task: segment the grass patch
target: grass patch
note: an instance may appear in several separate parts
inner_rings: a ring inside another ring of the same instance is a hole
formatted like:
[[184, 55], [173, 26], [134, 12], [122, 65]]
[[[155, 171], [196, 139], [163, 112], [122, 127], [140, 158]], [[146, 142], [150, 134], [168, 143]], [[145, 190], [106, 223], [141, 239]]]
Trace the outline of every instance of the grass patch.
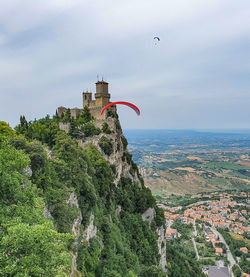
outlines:
[[245, 238], [241, 235], [231, 232], [229, 232], [229, 233], [233, 239], [238, 240], [240, 240], [244, 242], [250, 247], [250, 240]]

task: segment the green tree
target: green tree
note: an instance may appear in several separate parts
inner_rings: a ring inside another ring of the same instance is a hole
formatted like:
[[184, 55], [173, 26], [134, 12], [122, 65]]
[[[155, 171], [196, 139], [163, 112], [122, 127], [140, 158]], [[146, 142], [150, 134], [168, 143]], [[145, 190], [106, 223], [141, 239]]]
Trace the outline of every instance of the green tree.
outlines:
[[144, 277], [166, 277], [166, 273], [163, 272], [162, 268], [154, 265], [152, 266], [151, 266], [142, 271], [141, 275], [139, 276]]
[[102, 126], [102, 132], [106, 133], [107, 134], [111, 134], [111, 131], [108, 124], [105, 122], [104, 122]]
[[27, 224], [20, 223], [9, 227], [6, 234], [1, 241], [0, 248], [0, 261], [1, 265], [0, 274], [2, 276], [56, 276], [69, 276], [70, 266], [71, 262], [69, 253], [67, 251], [67, 244], [71, 236], [64, 234], [58, 234], [53, 228], [51, 224], [41, 225], [35, 225], [31, 226]]
[[66, 123], [71, 121], [71, 113], [70, 109], [67, 109], [65, 113], [64, 113], [62, 118], [62, 122]]
[[86, 106], [84, 106], [82, 114], [80, 116], [77, 121], [79, 125], [87, 123], [91, 121], [92, 119], [92, 117], [88, 107]]
[[24, 170], [29, 164], [29, 160], [28, 156], [24, 155], [22, 151], [15, 149], [9, 145], [7, 139], [0, 135], [0, 199], [3, 201], [9, 201], [16, 202], [17, 200], [16, 196], [20, 195], [22, 189], [21, 184], [25, 181], [26, 177], [24, 175]]
[[98, 143], [100, 147], [103, 151], [105, 154], [109, 156], [113, 151], [113, 146], [109, 139], [104, 136], [102, 136], [99, 141]]
[[130, 271], [124, 276], [127, 277], [136, 277], [138, 276], [131, 271]]
[[14, 135], [14, 133], [10, 126], [5, 122], [4, 121], [0, 121], [0, 135]]

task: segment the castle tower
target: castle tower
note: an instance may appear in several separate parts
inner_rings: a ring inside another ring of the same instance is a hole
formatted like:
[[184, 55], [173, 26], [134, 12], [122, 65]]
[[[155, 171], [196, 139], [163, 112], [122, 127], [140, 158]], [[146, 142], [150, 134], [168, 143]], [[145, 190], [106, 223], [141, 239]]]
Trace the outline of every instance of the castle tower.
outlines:
[[96, 82], [96, 91], [95, 95], [96, 101], [96, 106], [102, 106], [102, 107], [107, 105], [108, 104], [110, 99], [110, 95], [108, 91], [108, 83], [103, 80]]
[[60, 106], [59, 108], [58, 106], [57, 113], [59, 117], [62, 117], [63, 116], [67, 109], [68, 108], [66, 108], [62, 106]]
[[88, 106], [89, 107], [92, 101], [92, 93], [87, 91], [88, 92], [84, 92], [82, 93], [83, 97], [83, 107], [86, 106]]

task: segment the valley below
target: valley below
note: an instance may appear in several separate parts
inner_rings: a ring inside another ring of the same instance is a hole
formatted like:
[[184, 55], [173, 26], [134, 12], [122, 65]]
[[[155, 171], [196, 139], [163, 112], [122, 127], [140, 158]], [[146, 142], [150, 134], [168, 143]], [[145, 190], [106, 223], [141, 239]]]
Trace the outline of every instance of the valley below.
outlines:
[[135, 161], [140, 167], [140, 171], [145, 181], [146, 186], [150, 188], [155, 196], [163, 196], [174, 194], [179, 195], [192, 194], [206, 192], [233, 190], [237, 189], [241, 190], [249, 189], [250, 183], [250, 133], [241, 134], [235, 133], [220, 133], [188, 131], [154, 130], [127, 130], [125, 132], [129, 142], [129, 150]]

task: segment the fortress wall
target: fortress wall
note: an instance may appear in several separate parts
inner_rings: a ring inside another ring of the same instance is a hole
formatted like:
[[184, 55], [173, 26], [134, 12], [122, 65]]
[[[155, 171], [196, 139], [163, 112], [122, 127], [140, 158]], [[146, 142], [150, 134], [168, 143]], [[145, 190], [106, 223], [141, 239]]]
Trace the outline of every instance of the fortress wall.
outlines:
[[62, 116], [67, 109], [64, 107], [60, 107], [57, 109], [57, 113], [59, 117], [63, 117]]
[[89, 109], [92, 116], [97, 119], [99, 120], [103, 120], [104, 119], [107, 117], [106, 112], [106, 111], [102, 114], [104, 115], [101, 115], [102, 107], [94, 107]]
[[69, 131], [70, 123], [65, 123], [59, 122], [59, 129], [65, 131], [67, 134]]
[[71, 116], [71, 117], [75, 119], [80, 116], [81, 112], [82, 114], [82, 109], [77, 109], [75, 108], [70, 110]]

